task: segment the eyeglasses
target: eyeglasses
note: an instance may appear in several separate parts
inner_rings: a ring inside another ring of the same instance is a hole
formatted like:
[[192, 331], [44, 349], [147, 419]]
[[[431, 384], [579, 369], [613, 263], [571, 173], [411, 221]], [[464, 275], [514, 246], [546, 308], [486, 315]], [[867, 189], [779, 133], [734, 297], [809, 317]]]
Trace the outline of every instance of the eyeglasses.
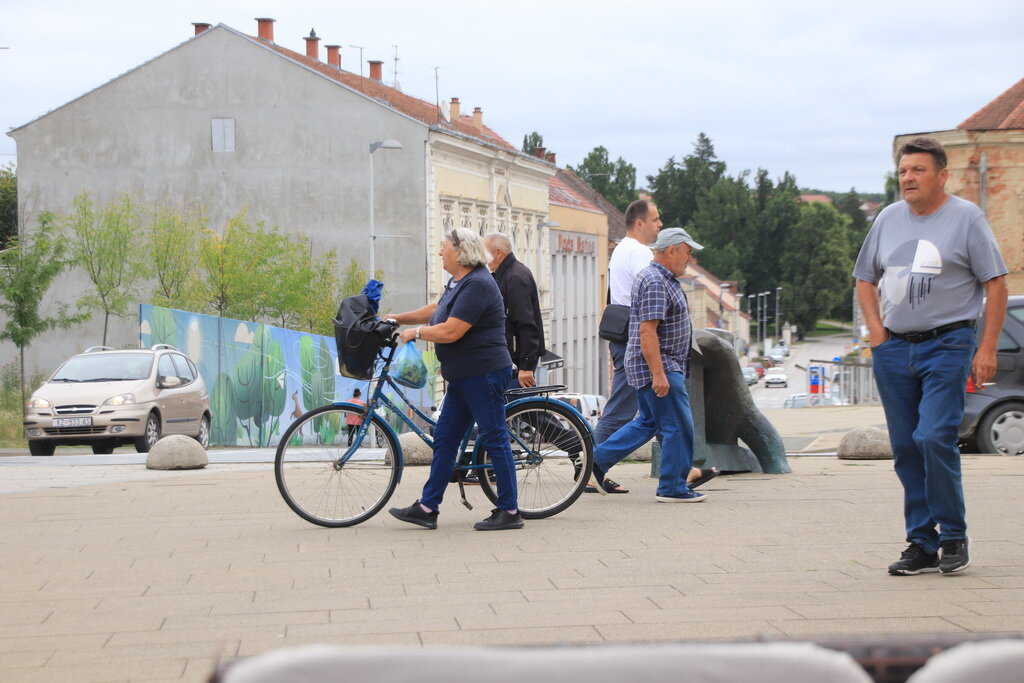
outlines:
[[448, 234], [453, 245], [457, 249], [461, 247], [461, 241], [455, 232], [455, 230]]

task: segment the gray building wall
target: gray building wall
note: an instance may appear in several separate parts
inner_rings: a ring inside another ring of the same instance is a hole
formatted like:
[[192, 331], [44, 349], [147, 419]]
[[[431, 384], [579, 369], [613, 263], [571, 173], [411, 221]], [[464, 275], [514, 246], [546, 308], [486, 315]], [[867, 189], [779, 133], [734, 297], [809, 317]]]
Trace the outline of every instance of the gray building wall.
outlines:
[[[386, 281], [384, 307], [398, 311], [421, 306], [426, 300], [426, 144], [428, 127], [353, 91], [227, 27], [219, 25], [56, 110], [10, 133], [18, 145], [19, 204], [26, 226], [34, 226], [41, 211], [69, 214], [74, 196], [83, 191], [102, 203], [124, 190], [136, 190], [145, 202], [167, 201], [178, 206], [201, 207], [211, 228], [219, 229], [243, 209], [252, 223], [258, 221], [309, 236], [316, 250], [336, 249], [340, 273], [353, 255], [369, 267], [369, 145], [376, 140], [398, 139], [403, 150], [378, 150], [374, 157], [376, 233], [403, 237], [377, 240], [376, 262]], [[67, 356], [101, 340], [103, 320], [95, 318], [78, 329], [47, 336], [31, 349], [28, 366], [48, 371]], [[235, 152], [214, 152], [211, 143], [211, 119], [227, 118], [235, 120]], [[65, 275], [51, 292], [50, 300], [72, 303], [87, 285], [83, 275]], [[115, 345], [137, 344], [137, 323], [131, 319], [115, 323], [109, 342]], [[15, 354], [12, 345], [0, 346], [0, 363]]]

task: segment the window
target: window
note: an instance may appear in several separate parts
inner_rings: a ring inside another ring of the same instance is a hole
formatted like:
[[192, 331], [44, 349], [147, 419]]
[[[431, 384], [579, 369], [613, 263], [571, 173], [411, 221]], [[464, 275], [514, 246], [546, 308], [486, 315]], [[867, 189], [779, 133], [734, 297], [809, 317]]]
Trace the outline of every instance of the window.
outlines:
[[235, 152], [235, 119], [231, 118], [213, 118], [211, 122], [212, 151], [216, 152]]
[[165, 354], [166, 355], [161, 356], [158, 362], [158, 377], [177, 377], [177, 372], [170, 356]]
[[195, 380], [190, 365], [184, 357], [176, 354], [171, 354], [177, 371], [177, 376], [182, 380], [182, 384], [187, 384]]
[[998, 342], [997, 352], [1016, 352], [1020, 350], [1020, 346], [1005, 330], [1001, 332]]

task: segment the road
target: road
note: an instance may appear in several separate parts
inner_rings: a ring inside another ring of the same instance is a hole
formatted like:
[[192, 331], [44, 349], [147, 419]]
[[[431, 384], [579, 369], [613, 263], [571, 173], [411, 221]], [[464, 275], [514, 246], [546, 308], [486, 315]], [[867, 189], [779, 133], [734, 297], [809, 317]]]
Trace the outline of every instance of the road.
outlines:
[[[851, 350], [851, 338], [849, 333], [813, 338], [793, 345], [790, 355], [782, 367], [788, 377], [788, 386], [784, 388], [776, 387], [766, 388], [762, 379], [757, 385], [751, 386], [751, 392], [758, 409], [770, 409], [783, 408], [785, 399], [791, 394], [808, 392], [807, 372], [797, 367], [807, 368], [811, 360], [829, 360], [836, 357], [842, 357]], [[781, 369], [777, 366], [765, 372]]]

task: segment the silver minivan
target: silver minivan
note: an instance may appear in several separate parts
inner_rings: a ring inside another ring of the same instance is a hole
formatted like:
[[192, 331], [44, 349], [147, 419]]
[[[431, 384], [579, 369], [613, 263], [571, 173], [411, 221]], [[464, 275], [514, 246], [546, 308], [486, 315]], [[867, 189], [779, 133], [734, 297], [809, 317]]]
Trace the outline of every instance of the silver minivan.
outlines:
[[173, 346], [158, 344], [149, 349], [113, 349], [109, 347], [93, 347], [66, 360], [26, 403], [24, 415], [24, 430], [31, 454], [39, 456], [53, 455], [57, 446], [90, 445], [95, 454], [109, 454], [119, 445], [133, 445], [138, 452], [146, 453], [162, 435], [181, 434], [193, 437], [205, 448], [209, 446], [211, 416], [207, 389], [193, 361]]

